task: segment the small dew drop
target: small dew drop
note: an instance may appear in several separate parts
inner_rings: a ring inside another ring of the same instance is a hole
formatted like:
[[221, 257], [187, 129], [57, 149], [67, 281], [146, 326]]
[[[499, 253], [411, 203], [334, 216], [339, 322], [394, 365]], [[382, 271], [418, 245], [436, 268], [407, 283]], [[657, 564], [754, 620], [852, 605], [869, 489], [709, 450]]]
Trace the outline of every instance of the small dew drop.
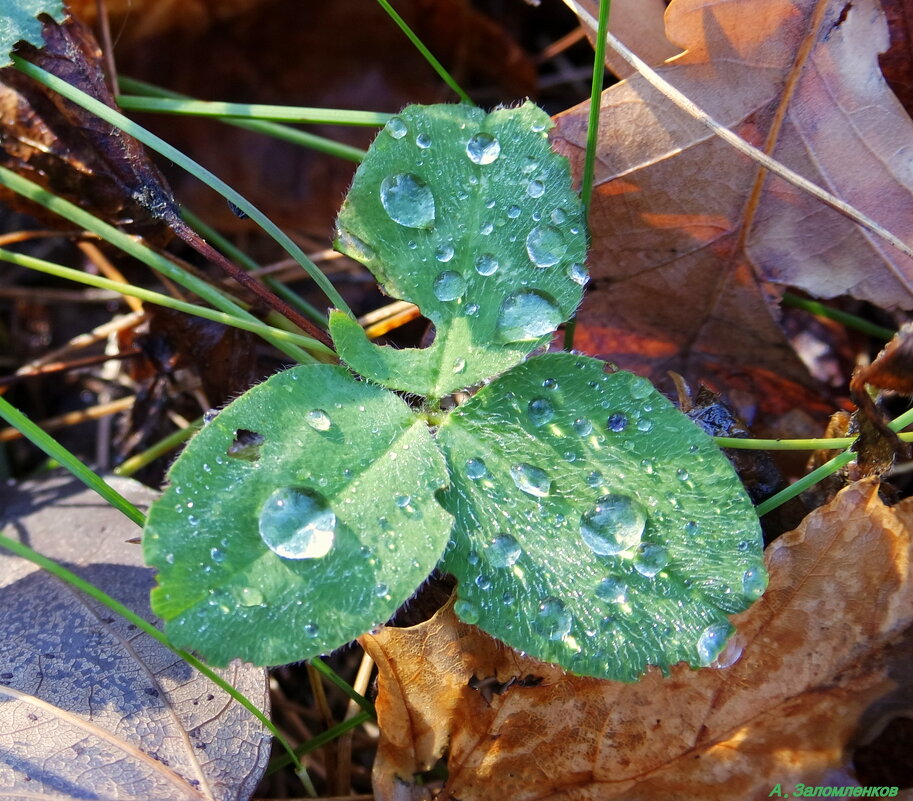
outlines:
[[400, 508], [404, 508], [408, 507], [411, 503], [411, 496], [407, 495], [397, 495], [394, 500], [396, 505]]
[[593, 432], [593, 427], [590, 421], [585, 418], [576, 418], [573, 423], [573, 427], [575, 431], [579, 436], [584, 437], [588, 436]]
[[637, 501], [625, 495], [609, 494], [599, 498], [594, 505], [581, 516], [580, 527], [581, 538], [594, 553], [600, 555], [613, 555], [639, 546], [646, 523], [646, 511]]
[[558, 387], [558, 383], [556, 379], [552, 378], [545, 378], [542, 383], [543, 388], [550, 390], [556, 390]]
[[730, 634], [735, 629], [727, 620], [711, 624], [701, 633], [696, 647], [698, 659], [698, 663], [702, 666], [708, 666], [715, 660], [722, 650]]
[[642, 417], [639, 421], [638, 419], [636, 426], [638, 430], [645, 433], [651, 431], [654, 425], [652, 420]]
[[744, 573], [742, 581], [743, 595], [753, 600], [758, 598], [763, 594], [766, 589], [768, 581], [766, 571], [761, 567], [755, 567], [749, 569]]
[[291, 559], [311, 559], [325, 557], [333, 547], [335, 536], [336, 516], [324, 497], [308, 489], [285, 487], [276, 490], [268, 497], [260, 511], [258, 525], [261, 539], [272, 551], [281, 557]]
[[521, 547], [515, 538], [508, 534], [500, 534], [491, 541], [488, 550], [488, 559], [491, 565], [497, 568], [509, 567], [515, 564], [518, 560], [522, 553]]
[[303, 631], [306, 638], [311, 639], [315, 639], [319, 634], [319, 628], [317, 624], [312, 623], [308, 623], [303, 627]]
[[489, 276], [495, 273], [499, 268], [499, 262], [493, 254], [487, 253], [483, 253], [477, 257], [474, 264], [476, 272], [480, 275], [485, 276]]
[[468, 459], [466, 463], [466, 476], [472, 480], [478, 480], [488, 475], [488, 470], [483, 460], [478, 458]]
[[376, 597], [383, 598], [389, 594], [389, 589], [387, 585], [383, 583], [378, 583], [374, 589], [374, 593]]
[[215, 547], [210, 550], [210, 555], [213, 562], [220, 563], [225, 560], [225, 553], [220, 549]]
[[481, 573], [475, 580], [475, 584], [482, 590], [487, 590], [491, 588], [491, 579], [487, 576]]
[[479, 305], [474, 303], [469, 303], [465, 308], [465, 312], [467, 316], [473, 317], [477, 315], [480, 309]]
[[604, 478], [601, 472], [597, 471], [592, 471], [586, 476], [586, 481], [587, 485], [594, 488], [602, 485]]
[[507, 210], [507, 214], [508, 218], [512, 219], [516, 219], [521, 215], [522, 211], [520, 207], [515, 205], [511, 205]]
[[500, 144], [496, 138], [484, 132], [480, 132], [470, 138], [466, 146], [466, 151], [467, 155], [472, 162], [479, 165], [487, 165], [492, 163], [499, 157], [501, 150]]
[[385, 124], [385, 131], [394, 139], [398, 140], [403, 138], [408, 132], [408, 127], [404, 121], [399, 117], [394, 116]]
[[527, 192], [531, 198], [541, 198], [545, 191], [545, 186], [542, 181], [536, 180], [530, 180], [527, 185]]
[[582, 264], [577, 263], [573, 263], [567, 267], [567, 274], [570, 279], [579, 285], [583, 286], [588, 282], [589, 278], [588, 272]]
[[667, 551], [664, 547], [654, 544], [642, 544], [635, 557], [633, 564], [634, 568], [642, 575], [649, 578], [656, 576], [669, 562], [669, 556]]
[[516, 486], [525, 493], [535, 497], [547, 497], [551, 488], [551, 481], [545, 471], [540, 468], [525, 463], [521, 463], [510, 467], [510, 474]]
[[410, 173], [402, 173], [384, 178], [380, 186], [380, 197], [382, 206], [393, 221], [405, 227], [421, 229], [433, 227], [436, 215], [435, 200], [430, 187], [419, 177]]
[[531, 230], [526, 239], [526, 247], [529, 258], [535, 266], [542, 268], [548, 267], [558, 263], [565, 254], [567, 247], [563, 234], [556, 228], [549, 226], [537, 226]]
[[245, 587], [241, 589], [239, 601], [242, 606], [247, 607], [261, 606], [264, 602], [264, 597], [262, 593], [259, 589], [252, 587]]
[[497, 332], [501, 341], [506, 343], [532, 340], [554, 331], [564, 318], [555, 300], [548, 295], [532, 290], [522, 290], [508, 296], [501, 305], [497, 321]]
[[595, 594], [601, 599], [610, 603], [618, 604], [622, 604], [626, 602], [628, 589], [627, 585], [623, 582], [610, 576], [601, 580], [595, 589]]
[[476, 624], [480, 618], [480, 614], [478, 608], [470, 602], [460, 599], [454, 605], [454, 611], [460, 619], [469, 624]]
[[326, 431], [331, 428], [332, 422], [328, 414], [323, 409], [312, 409], [306, 413], [305, 418], [308, 425], [315, 430], [320, 431]]
[[433, 291], [438, 300], [444, 302], [454, 301], [462, 297], [466, 289], [466, 282], [462, 275], [456, 271], [448, 270], [439, 274], [432, 284]]
[[608, 430], [617, 433], [624, 431], [628, 424], [628, 417], [622, 413], [616, 413], [609, 416], [607, 420], [607, 426]]
[[440, 262], [445, 263], [450, 261], [453, 257], [455, 252], [453, 247], [449, 244], [444, 244], [435, 251], [435, 258]]
[[570, 632], [573, 622], [573, 617], [559, 598], [549, 597], [540, 602], [538, 611], [532, 622], [533, 628], [542, 635], [553, 641], [562, 640]]
[[547, 399], [539, 397], [530, 401], [528, 405], [528, 413], [530, 420], [535, 426], [540, 427], [548, 423], [554, 419], [555, 412], [553, 406]]
[[464, 372], [466, 368], [466, 363], [465, 359], [459, 358], [454, 363], [451, 371], [455, 374], [460, 374]]
[[417, 136], [415, 141], [417, 146], [422, 149], [426, 149], [430, 147], [432, 143], [431, 137], [426, 133], [422, 133]]
[[479, 232], [481, 235], [488, 236], [493, 232], [494, 228], [493, 224], [489, 221], [484, 221], [479, 227]]

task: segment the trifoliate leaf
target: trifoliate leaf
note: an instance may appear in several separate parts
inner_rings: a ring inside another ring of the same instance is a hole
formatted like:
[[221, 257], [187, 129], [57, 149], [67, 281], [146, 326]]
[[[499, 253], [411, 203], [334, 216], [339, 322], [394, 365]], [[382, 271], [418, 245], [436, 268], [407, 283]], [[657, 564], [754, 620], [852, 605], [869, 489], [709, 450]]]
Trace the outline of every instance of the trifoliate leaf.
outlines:
[[694, 665], [709, 664], [721, 650], [731, 629], [726, 616], [744, 609], [762, 593], [766, 583], [758, 518], [733, 469], [708, 437], [681, 414], [644, 379], [625, 372], [607, 374], [601, 361], [557, 352], [534, 357], [495, 380], [445, 419], [437, 435], [451, 472], [451, 484], [441, 501], [455, 517], [453, 537], [440, 567], [459, 579], [456, 613], [517, 649], [581, 674], [633, 681], [651, 664], [665, 668], [682, 660]]
[[3, 10], [0, 14], [0, 69], [13, 63], [9, 57], [15, 46], [21, 42], [26, 42], [39, 48], [43, 46], [42, 23], [36, 18], [45, 13], [61, 23], [66, 15], [62, 0], [6, 0]]
[[567, 161], [550, 150], [547, 131], [553, 123], [545, 112], [528, 102], [521, 107], [490, 112], [464, 105], [409, 106], [386, 124], [360, 167], [338, 218], [337, 249], [367, 265], [389, 295], [415, 303], [436, 328], [435, 342], [425, 350], [394, 350], [373, 345], [350, 319], [334, 314], [330, 329], [340, 356], [359, 373], [386, 386], [435, 398], [502, 372], [548, 340], [551, 333], [577, 309], [586, 279], [584, 222], [579, 197], [572, 191]]
[[374, 385], [357, 381], [344, 368], [327, 365], [307, 365], [288, 370], [255, 387], [218, 414], [190, 443], [169, 472], [170, 486], [150, 511], [144, 539], [145, 561], [158, 569], [158, 586], [152, 593], [152, 609], [165, 620], [172, 642], [198, 651], [210, 662], [219, 666], [236, 657], [259, 664], [278, 664], [304, 659], [335, 649], [386, 620], [429, 574], [445, 548], [452, 521], [433, 496], [447, 482], [446, 467], [425, 423], [395, 395]]

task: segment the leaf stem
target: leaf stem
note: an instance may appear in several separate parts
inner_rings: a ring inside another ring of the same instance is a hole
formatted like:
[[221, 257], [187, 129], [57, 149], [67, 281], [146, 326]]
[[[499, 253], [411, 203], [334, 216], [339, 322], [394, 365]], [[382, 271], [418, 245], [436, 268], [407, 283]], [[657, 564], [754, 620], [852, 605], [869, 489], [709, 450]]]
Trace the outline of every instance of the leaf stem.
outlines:
[[299, 767], [300, 763], [294, 749], [268, 717], [254, 704], [227, 681], [198, 659], [189, 653], [175, 647], [162, 632], [146, 620], [112, 597], [56, 562], [35, 551], [24, 544], [0, 533], [0, 546], [29, 561], [91, 597], [128, 621], [177, 655], [218, 686], [255, 716], [272, 734], [287, 752], [289, 760]]
[[460, 98], [461, 102], [471, 105], [475, 105], [469, 96], [459, 85], [446, 69], [428, 49], [405, 21], [393, 8], [387, 0], [376, 0], [393, 20], [440, 77]]

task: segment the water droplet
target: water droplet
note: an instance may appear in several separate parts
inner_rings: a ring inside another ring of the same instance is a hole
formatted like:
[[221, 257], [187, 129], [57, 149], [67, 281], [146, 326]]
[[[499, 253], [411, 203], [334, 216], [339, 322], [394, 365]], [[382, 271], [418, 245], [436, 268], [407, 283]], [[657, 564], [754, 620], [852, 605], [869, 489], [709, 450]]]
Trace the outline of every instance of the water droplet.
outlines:
[[593, 427], [590, 421], [585, 418], [578, 418], [574, 420], [573, 425], [575, 431], [579, 436], [584, 437], [589, 435], [593, 432]]
[[415, 141], [417, 146], [422, 149], [426, 149], [431, 146], [432, 140], [430, 136], [426, 133], [422, 133], [417, 136]]
[[376, 254], [373, 248], [361, 239], [345, 229], [339, 228], [336, 232], [336, 245], [338, 250], [345, 253], [360, 262], [365, 263], [374, 258]]
[[581, 537], [594, 553], [601, 555], [613, 555], [636, 547], [640, 542], [646, 523], [646, 511], [637, 501], [625, 495], [611, 494], [600, 497], [592, 508], [588, 510], [581, 516], [580, 527]]
[[696, 535], [700, 529], [700, 524], [692, 520], [685, 523], [683, 527], [685, 533], [690, 536]]
[[487, 590], [491, 588], [491, 581], [489, 577], [481, 573], [475, 580], [476, 585], [482, 590]]
[[397, 140], [402, 139], [408, 132], [408, 127], [404, 121], [399, 117], [395, 116], [388, 120], [385, 126], [385, 131], [393, 138]]
[[440, 273], [434, 281], [433, 286], [433, 291], [438, 300], [445, 302], [456, 300], [462, 297], [466, 289], [466, 282], [462, 275], [455, 271], [450, 270]]
[[611, 603], [622, 604], [626, 602], [628, 589], [627, 585], [623, 582], [610, 576], [600, 581], [595, 590], [595, 594], [601, 599]]
[[488, 470], [483, 460], [478, 458], [468, 459], [466, 463], [466, 476], [472, 480], [478, 480], [488, 475]]
[[476, 258], [475, 263], [475, 269], [477, 273], [483, 276], [489, 276], [495, 273], [499, 267], [499, 263], [494, 255], [489, 253], [483, 253]]
[[639, 549], [633, 563], [634, 568], [645, 577], [651, 578], [658, 574], [669, 562], [669, 555], [665, 548], [659, 545], [651, 544], [643, 544]]
[[535, 398], [528, 403], [528, 414], [531, 422], [538, 427], [544, 425], [549, 422], [554, 418], [554, 408], [548, 400], [540, 397], [541, 398]]
[[323, 409], [312, 409], [306, 413], [305, 418], [308, 425], [312, 428], [318, 431], [326, 431], [331, 428], [332, 422], [328, 414]]
[[467, 316], [473, 317], [477, 315], [480, 309], [479, 305], [475, 303], [469, 303], [465, 308], [465, 312]]
[[421, 178], [410, 173], [402, 173], [384, 178], [380, 186], [380, 198], [383, 207], [392, 220], [408, 228], [432, 228], [436, 216], [435, 201], [431, 190]]
[[727, 620], [711, 624], [701, 633], [696, 647], [699, 665], [706, 666], [714, 661], [723, 648], [730, 633], [735, 629]]
[[543, 182], [538, 180], [530, 180], [527, 185], [527, 192], [531, 198], [541, 198], [545, 191], [545, 186]]
[[490, 235], [493, 231], [494, 227], [490, 221], [485, 221], [480, 225], [479, 230], [479, 234], [486, 236]]
[[374, 593], [376, 597], [382, 598], [389, 594], [389, 589], [387, 585], [383, 583], [378, 583], [374, 589]]
[[607, 420], [607, 428], [611, 431], [617, 433], [624, 431], [627, 426], [628, 422], [627, 416], [621, 413], [614, 413]]
[[645, 399], [652, 393], [653, 389], [652, 385], [646, 378], [636, 377], [630, 382], [629, 391], [632, 398], [639, 400]]
[[476, 624], [480, 618], [480, 614], [478, 609], [475, 605], [468, 601], [461, 599], [454, 604], [454, 611], [460, 619], [469, 624]]
[[508, 296], [501, 305], [497, 321], [497, 332], [501, 340], [507, 343], [524, 341], [536, 339], [555, 330], [562, 320], [563, 316], [556, 302], [548, 295], [532, 290], [522, 290]]
[[507, 216], [511, 219], [515, 219], [519, 217], [522, 211], [520, 207], [515, 205], [511, 205], [507, 210]]
[[569, 278], [579, 285], [583, 286], [588, 282], [589, 278], [587, 270], [582, 264], [577, 263], [573, 263], [567, 267], [567, 274]]
[[286, 487], [275, 490], [266, 500], [259, 514], [259, 533], [265, 544], [280, 557], [291, 559], [310, 559], [324, 557], [332, 548], [335, 537], [336, 516], [324, 498], [319, 494], [308, 489]]
[[250, 607], [263, 605], [264, 601], [264, 597], [262, 593], [259, 589], [252, 587], [243, 587], [240, 592], [240, 596], [239, 600], [241, 605], [246, 607]]
[[766, 589], [768, 580], [766, 572], [763, 567], [752, 567], [744, 573], [742, 581], [743, 594], [750, 599], [756, 599], [760, 597]]
[[550, 215], [550, 219], [557, 225], [564, 224], [567, 220], [567, 214], [563, 208], [557, 208], [552, 211]]
[[587, 475], [586, 480], [587, 485], [594, 488], [600, 486], [603, 482], [604, 478], [600, 471], [592, 471]]
[[466, 363], [465, 359], [460, 358], [455, 361], [452, 368], [452, 372], [455, 374], [459, 374], [465, 371], [466, 367]]
[[515, 564], [522, 553], [521, 547], [515, 538], [508, 534], [500, 534], [491, 541], [488, 550], [488, 559], [491, 565], [497, 568], [509, 567]]
[[539, 609], [532, 623], [534, 630], [553, 641], [561, 640], [569, 633], [572, 626], [573, 620], [571, 613], [567, 611], [564, 603], [559, 598], [547, 597], [539, 605]]
[[563, 234], [556, 228], [549, 226], [537, 226], [531, 230], [526, 239], [526, 248], [530, 259], [536, 267], [544, 268], [558, 263], [565, 254], [567, 247]]
[[210, 555], [212, 560], [217, 563], [222, 563], [225, 559], [225, 552], [218, 548], [214, 547], [210, 550]]
[[475, 550], [471, 550], [467, 556], [467, 562], [472, 565], [476, 565], [479, 563], [480, 559], [479, 555]]
[[641, 418], [636, 425], [637, 429], [642, 432], [648, 432], [652, 430], [653, 426], [653, 421], [648, 418]]
[[492, 163], [499, 157], [501, 150], [500, 144], [496, 138], [484, 132], [480, 132], [470, 138], [466, 146], [466, 152], [470, 160], [474, 163], [480, 165], [486, 165]]
[[397, 495], [394, 500], [396, 505], [400, 508], [405, 508], [409, 506], [411, 502], [411, 496], [407, 495]]
[[516, 486], [522, 491], [535, 497], [544, 497], [549, 494], [551, 487], [551, 481], [545, 471], [537, 467], [525, 463], [521, 463], [510, 467], [510, 474]]
[[435, 258], [440, 262], [445, 263], [450, 261], [453, 257], [455, 252], [453, 247], [448, 243], [446, 243], [435, 250]]
[[312, 639], [316, 638], [319, 634], [319, 628], [317, 624], [312, 623], [308, 623], [303, 627], [303, 631], [306, 638]]
[[165, 555], [165, 560], [167, 564], [174, 564], [175, 558], [175, 557], [174, 553], [169, 553]]
[[524, 174], [528, 174], [538, 169], [539, 163], [536, 159], [530, 156], [526, 156], [524, 160], [522, 165], [521, 170]]

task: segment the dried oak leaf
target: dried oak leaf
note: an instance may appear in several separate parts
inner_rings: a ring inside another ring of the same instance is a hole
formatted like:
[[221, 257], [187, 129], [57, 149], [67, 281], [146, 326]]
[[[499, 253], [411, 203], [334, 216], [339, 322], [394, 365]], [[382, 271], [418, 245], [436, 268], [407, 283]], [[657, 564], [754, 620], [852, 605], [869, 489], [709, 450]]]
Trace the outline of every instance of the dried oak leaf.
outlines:
[[[34, 81], [13, 67], [0, 69], [0, 164], [20, 174], [111, 223], [120, 225], [161, 245], [170, 238], [169, 224], [178, 219], [176, 204], [159, 170], [136, 140]], [[90, 30], [74, 19], [59, 25], [48, 18], [43, 25], [45, 48], [20, 47], [20, 56], [112, 107], [116, 107], [102, 67], [101, 51]], [[30, 213], [57, 226], [68, 224], [6, 188], [0, 188], [0, 201], [13, 208]]]
[[[820, 298], [848, 294], [888, 308], [913, 308], [913, 261], [783, 180], [769, 175], [679, 109], [637, 75], [604, 91], [591, 223], [593, 290], [581, 309], [582, 345], [592, 345], [622, 364], [658, 377], [671, 368], [693, 380], [734, 370], [758, 371], [762, 381], [792, 380], [809, 387], [808, 374], [779, 328], [774, 283], [799, 287]], [[685, 51], [657, 69], [661, 75], [727, 127], [789, 167], [840, 196], [907, 241], [913, 241], [913, 175], [909, 168], [909, 143], [913, 138], [913, 124], [883, 80], [876, 58], [888, 45], [885, 21], [876, 0], [673, 0], [666, 12], [666, 37]], [[576, 175], [582, 172], [588, 103], [558, 115], [552, 141], [571, 159]]]
[[885, 725], [884, 714], [905, 714], [913, 705], [913, 652], [912, 499], [892, 508], [880, 502], [874, 481], [854, 483], [766, 549], [770, 588], [752, 608], [733, 618], [738, 633], [723, 655], [730, 667], [695, 670], [678, 664], [667, 679], [654, 669], [639, 683], [627, 684], [572, 676], [512, 650], [455, 617], [449, 606], [421, 625], [406, 629], [387, 628], [360, 640], [379, 667], [377, 708], [382, 733], [375, 770], [375, 790], [380, 800], [409, 798], [414, 774], [428, 769], [446, 753], [448, 777], [436, 800], [587, 801], [724, 801], [767, 798], [774, 784], [816, 783], [830, 770], [846, 770], [848, 751], [867, 726]]

